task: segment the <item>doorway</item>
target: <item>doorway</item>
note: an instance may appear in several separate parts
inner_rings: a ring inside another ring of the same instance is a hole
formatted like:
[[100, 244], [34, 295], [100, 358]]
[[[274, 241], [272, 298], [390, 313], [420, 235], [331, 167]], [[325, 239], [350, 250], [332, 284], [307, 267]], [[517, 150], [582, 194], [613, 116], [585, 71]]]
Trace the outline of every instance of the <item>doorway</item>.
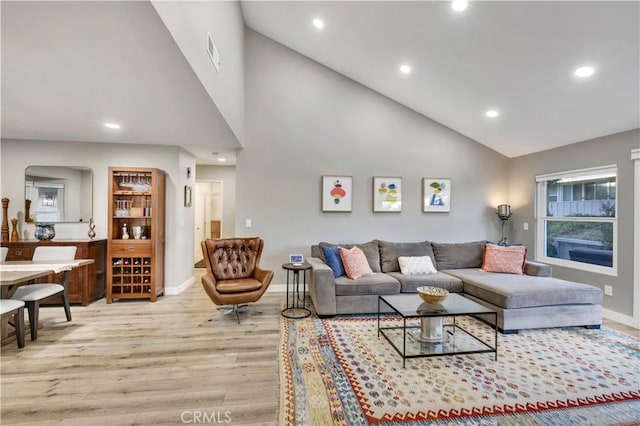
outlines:
[[205, 267], [201, 246], [201, 241], [210, 238], [221, 238], [223, 210], [223, 181], [215, 181], [197, 181], [195, 185], [195, 200], [194, 205], [195, 209], [194, 232], [194, 259], [196, 259], [195, 268], [201, 268]]

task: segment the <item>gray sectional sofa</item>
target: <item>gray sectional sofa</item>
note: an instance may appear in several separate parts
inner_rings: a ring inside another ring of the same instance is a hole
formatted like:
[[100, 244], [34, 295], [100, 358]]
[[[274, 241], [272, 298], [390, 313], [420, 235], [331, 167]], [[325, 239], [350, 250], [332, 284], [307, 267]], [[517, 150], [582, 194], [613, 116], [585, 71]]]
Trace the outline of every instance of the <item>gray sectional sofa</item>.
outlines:
[[[312, 267], [309, 292], [317, 314], [321, 316], [330, 316], [340, 314], [375, 313], [378, 308], [378, 295], [405, 293], [416, 293], [416, 288], [425, 285], [445, 288], [451, 292], [462, 293], [467, 297], [495, 310], [498, 314], [498, 328], [502, 333], [515, 332], [521, 329], [573, 326], [584, 326], [597, 329], [602, 323], [602, 290], [597, 287], [551, 277], [551, 266], [527, 260], [523, 275], [481, 271], [485, 241], [458, 243], [411, 242], [403, 243], [374, 240], [363, 244], [339, 244], [347, 249], [356, 245], [362, 249], [373, 272], [352, 281], [346, 275], [335, 277], [333, 271], [326, 262], [322, 247], [336, 246], [327, 242], [311, 246], [311, 256], [306, 259]], [[399, 256], [430, 256], [437, 269], [436, 273], [424, 275], [405, 275], [401, 273], [398, 261]]]

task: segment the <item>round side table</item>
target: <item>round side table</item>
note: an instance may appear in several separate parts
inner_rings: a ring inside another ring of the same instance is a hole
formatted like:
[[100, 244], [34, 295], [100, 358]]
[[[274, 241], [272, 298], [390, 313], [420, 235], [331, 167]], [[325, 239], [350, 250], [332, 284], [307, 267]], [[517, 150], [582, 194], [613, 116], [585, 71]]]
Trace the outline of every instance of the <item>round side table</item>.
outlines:
[[[309, 309], [305, 307], [306, 289], [306, 274], [308, 270], [311, 270], [311, 265], [305, 262], [306, 263], [298, 264], [286, 263], [281, 266], [287, 272], [286, 297], [286, 308], [281, 311], [281, 315], [287, 318], [294, 319], [298, 319], [307, 317], [312, 313]], [[302, 287], [302, 294], [300, 291], [300, 274], [302, 274], [303, 280]], [[291, 285], [293, 284], [291, 291], [289, 291], [290, 281], [290, 275], [292, 275]], [[291, 293], [291, 297], [290, 299], [289, 293]]]

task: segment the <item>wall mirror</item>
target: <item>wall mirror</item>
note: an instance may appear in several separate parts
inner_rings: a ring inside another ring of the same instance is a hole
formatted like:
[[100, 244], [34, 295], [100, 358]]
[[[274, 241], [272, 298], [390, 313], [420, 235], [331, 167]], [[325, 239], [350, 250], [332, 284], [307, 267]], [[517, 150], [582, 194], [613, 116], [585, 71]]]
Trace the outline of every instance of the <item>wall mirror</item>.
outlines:
[[[57, 166], [28, 166], [25, 171], [25, 221], [29, 222], [66, 223], [89, 222], [92, 216], [93, 200], [93, 176], [91, 168], [81, 167]], [[27, 205], [29, 206], [27, 215]]]

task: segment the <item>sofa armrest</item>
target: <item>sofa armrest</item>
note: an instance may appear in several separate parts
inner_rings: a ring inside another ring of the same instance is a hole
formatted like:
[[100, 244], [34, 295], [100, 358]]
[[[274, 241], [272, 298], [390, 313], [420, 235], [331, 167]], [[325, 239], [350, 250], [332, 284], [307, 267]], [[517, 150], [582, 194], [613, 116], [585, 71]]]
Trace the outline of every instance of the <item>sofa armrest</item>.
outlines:
[[552, 269], [550, 265], [532, 261], [526, 261], [525, 264], [524, 273], [531, 276], [550, 277], [552, 273]]
[[319, 258], [315, 257], [307, 257], [306, 260], [312, 267], [311, 274], [311, 279], [309, 287], [309, 292], [317, 314], [320, 315], [336, 315], [337, 311], [336, 305], [335, 282], [333, 272], [327, 264]]

